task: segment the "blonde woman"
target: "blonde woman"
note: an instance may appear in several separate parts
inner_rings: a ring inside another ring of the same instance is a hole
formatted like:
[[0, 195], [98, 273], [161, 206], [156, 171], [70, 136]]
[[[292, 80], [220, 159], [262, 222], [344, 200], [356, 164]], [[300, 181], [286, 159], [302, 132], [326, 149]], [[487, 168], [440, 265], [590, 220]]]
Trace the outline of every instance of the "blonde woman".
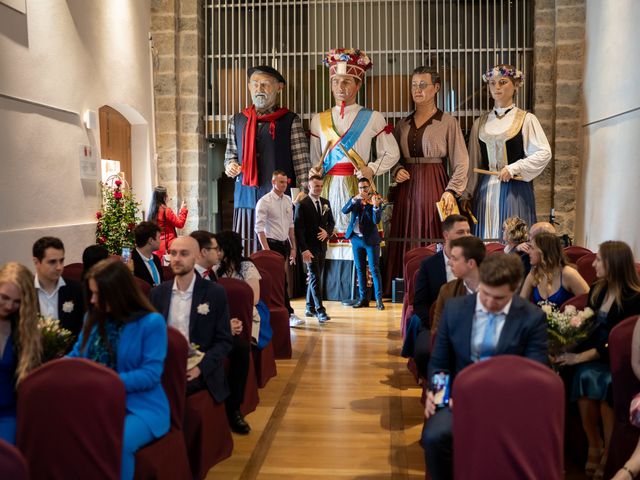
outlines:
[[0, 438], [15, 445], [16, 423], [16, 400], [15, 391], [16, 385], [24, 379], [30, 371], [39, 365], [41, 356], [41, 341], [38, 325], [38, 317], [37, 296], [34, 285], [34, 277], [28, 269], [19, 263], [12, 262], [0, 267]]
[[532, 268], [525, 280], [520, 296], [526, 299], [533, 298], [535, 303], [546, 302], [560, 306], [569, 299], [577, 295], [589, 292], [589, 286], [576, 269], [569, 266], [563, 252], [563, 247], [560, 239], [556, 235], [544, 232], [537, 235], [532, 243], [532, 247], [529, 253]]

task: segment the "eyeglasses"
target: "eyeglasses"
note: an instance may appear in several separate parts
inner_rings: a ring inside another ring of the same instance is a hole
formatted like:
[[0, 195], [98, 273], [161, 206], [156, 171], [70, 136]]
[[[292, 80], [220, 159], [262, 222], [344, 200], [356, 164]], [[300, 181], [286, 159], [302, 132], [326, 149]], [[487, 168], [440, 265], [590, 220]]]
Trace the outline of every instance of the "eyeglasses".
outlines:
[[411, 86], [411, 90], [422, 90], [426, 89], [427, 86], [431, 86], [435, 84], [432, 83], [421, 82], [419, 83], [412, 83]]
[[359, 190], [365, 191], [369, 191], [370, 190], [370, 186], [358, 186]]
[[209, 251], [212, 250], [220, 251], [220, 247], [218, 246], [214, 247], [202, 247], [205, 249]]

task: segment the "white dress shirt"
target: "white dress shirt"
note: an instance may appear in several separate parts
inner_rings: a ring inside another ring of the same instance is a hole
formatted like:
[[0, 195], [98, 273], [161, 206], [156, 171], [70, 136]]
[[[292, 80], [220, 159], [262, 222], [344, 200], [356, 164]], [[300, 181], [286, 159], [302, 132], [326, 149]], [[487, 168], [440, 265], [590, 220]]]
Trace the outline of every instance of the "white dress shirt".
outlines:
[[446, 277], [446, 281], [447, 283], [457, 278], [453, 273], [451, 267], [448, 262], [449, 258], [446, 253], [446, 251], [443, 247], [443, 255], [445, 266]]
[[49, 317], [53, 319], [59, 319], [58, 308], [58, 294], [61, 287], [66, 285], [64, 278], [60, 277], [54, 291], [50, 294], [45, 291], [41, 286], [37, 275], [36, 274], [34, 284], [37, 292], [40, 308], [40, 313], [45, 317]]
[[[479, 360], [480, 356], [480, 347], [485, 336], [485, 331], [488, 325], [489, 319], [489, 311], [482, 303], [479, 295], [477, 295], [474, 316], [472, 322], [471, 345], [471, 359], [475, 362]], [[495, 346], [497, 346], [503, 328], [513, 300], [513, 297], [500, 312], [496, 312], [497, 317], [494, 337], [495, 341]]]
[[188, 341], [190, 340], [189, 332], [190, 316], [192, 304], [193, 291], [195, 282], [195, 274], [190, 284], [186, 291], [179, 290], [176, 279], [174, 279], [172, 290], [172, 294], [169, 313], [168, 324], [173, 327], [179, 330]]
[[289, 229], [294, 228], [293, 205], [290, 197], [286, 195], [279, 196], [272, 190], [261, 198], [257, 203], [256, 208], [256, 214], [255, 231], [257, 234], [264, 232], [267, 238], [286, 242], [289, 238]]

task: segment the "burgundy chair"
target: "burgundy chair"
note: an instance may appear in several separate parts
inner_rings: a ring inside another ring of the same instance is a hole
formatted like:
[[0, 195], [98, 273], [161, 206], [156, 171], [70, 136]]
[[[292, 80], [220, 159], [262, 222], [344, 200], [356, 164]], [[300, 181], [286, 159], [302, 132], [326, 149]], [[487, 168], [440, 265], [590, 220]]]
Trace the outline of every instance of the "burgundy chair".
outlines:
[[588, 303], [588, 299], [589, 293], [577, 295], [564, 302], [560, 307], [560, 311], [564, 311], [567, 306], [571, 305], [575, 306], [579, 310], [583, 310], [587, 307]]
[[577, 264], [577, 261], [584, 256], [593, 253], [592, 251], [584, 247], [578, 246], [568, 246], [563, 249], [565, 255], [570, 263]]
[[274, 353], [276, 359], [288, 359], [292, 357], [292, 352], [289, 322], [289, 314], [285, 307], [284, 296], [285, 271], [284, 270], [284, 259], [282, 255], [276, 252], [269, 250], [262, 250], [251, 255], [251, 258], [261, 273], [264, 271], [268, 272], [272, 280], [271, 284], [272, 288], [270, 297], [264, 297], [267, 305], [271, 314], [271, 325], [273, 333], [272, 340]]
[[431, 244], [424, 247], [418, 247], [410, 250], [405, 253], [403, 260], [403, 274], [406, 267], [407, 262], [413, 258], [419, 257], [424, 258], [434, 255], [436, 252], [437, 244]]
[[134, 276], [134, 278], [135, 282], [145, 296], [146, 297], [148, 298], [151, 290], [151, 285], [145, 281], [139, 278]]
[[163, 277], [164, 281], [171, 280], [174, 278], [174, 274], [170, 266], [166, 265], [165, 265], [162, 267], [163, 271]]
[[26, 462], [22, 454], [17, 448], [5, 441], [0, 439], [0, 478], [4, 479], [19, 480], [28, 480], [29, 476]]
[[[225, 290], [227, 294], [230, 318], [237, 318], [243, 322], [243, 330], [241, 334], [250, 345], [251, 343], [251, 334], [253, 311], [253, 292], [250, 286], [242, 280], [230, 278], [221, 278], [217, 281]], [[243, 402], [241, 406], [241, 411], [244, 416], [255, 410], [259, 402], [258, 387], [250, 349], [249, 348], [250, 365]]]
[[502, 244], [497, 242], [490, 242], [485, 245], [487, 255], [503, 254], [504, 252], [505, 245]]
[[592, 265], [596, 257], [596, 253], [589, 253], [579, 258], [576, 263], [577, 269], [580, 274], [587, 283], [588, 285], [592, 285], [597, 279], [595, 268]]
[[415, 290], [415, 285], [421, 262], [427, 257], [414, 256], [407, 263], [405, 269], [405, 292], [403, 298], [403, 307], [401, 321], [401, 330], [403, 338], [405, 336], [407, 324], [413, 313], [413, 305]]
[[453, 417], [454, 478], [468, 480], [492, 478], [492, 480], [533, 479], [560, 480], [564, 478], [563, 438], [565, 407], [563, 382], [548, 367], [524, 357], [509, 355], [500, 355], [467, 367], [458, 374], [453, 385], [452, 397], [455, 403]]
[[83, 269], [83, 263], [72, 263], [64, 266], [63, 272], [62, 276], [69, 279], [77, 282], [81, 282], [82, 275]]
[[120, 476], [123, 431], [125, 414], [125, 387], [116, 373], [110, 369], [86, 359], [58, 359], [47, 363], [32, 372], [18, 387], [17, 445], [27, 461], [32, 478], [60, 479], [87, 478], [89, 471], [91, 479], [107, 479], [118, 480]]
[[[252, 354], [258, 386], [263, 389], [271, 377], [277, 376], [277, 370], [273, 342], [271, 340], [262, 350], [252, 345]], [[259, 269], [261, 275], [260, 286], [260, 296], [262, 301], [268, 305], [267, 300], [271, 298], [271, 288], [273, 284], [271, 275], [265, 270]], [[287, 313], [287, 323], [288, 321], [288, 311]]]
[[186, 371], [189, 346], [183, 335], [176, 329], [168, 326], [168, 348], [162, 378], [163, 387], [169, 401], [171, 420], [171, 425], [168, 433], [154, 442], [142, 448], [136, 453], [135, 466], [135, 480], [167, 480], [192, 478], [183, 431], [184, 412], [186, 399]]
[[608, 456], [608, 460], [605, 469], [605, 478], [611, 478], [624, 464], [636, 447], [640, 431], [637, 427], [632, 426], [629, 421], [629, 407], [632, 399], [640, 390], [640, 382], [633, 372], [631, 365], [631, 348], [633, 331], [639, 316], [633, 316], [622, 321], [611, 330], [609, 337], [609, 350], [615, 420]]

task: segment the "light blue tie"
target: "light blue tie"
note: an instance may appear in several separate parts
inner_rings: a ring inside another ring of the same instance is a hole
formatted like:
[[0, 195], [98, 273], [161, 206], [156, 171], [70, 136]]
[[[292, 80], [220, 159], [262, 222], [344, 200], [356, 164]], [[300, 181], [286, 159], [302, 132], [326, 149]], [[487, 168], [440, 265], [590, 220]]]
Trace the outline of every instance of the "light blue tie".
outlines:
[[148, 264], [149, 263], [153, 280], [154, 286], [159, 284], [160, 280], [159, 273], [155, 264], [153, 260], [153, 258], [147, 260]]
[[496, 344], [496, 334], [497, 320], [500, 314], [488, 313], [487, 312], [488, 319], [482, 341], [479, 348], [479, 356], [480, 360], [486, 359], [495, 354]]

